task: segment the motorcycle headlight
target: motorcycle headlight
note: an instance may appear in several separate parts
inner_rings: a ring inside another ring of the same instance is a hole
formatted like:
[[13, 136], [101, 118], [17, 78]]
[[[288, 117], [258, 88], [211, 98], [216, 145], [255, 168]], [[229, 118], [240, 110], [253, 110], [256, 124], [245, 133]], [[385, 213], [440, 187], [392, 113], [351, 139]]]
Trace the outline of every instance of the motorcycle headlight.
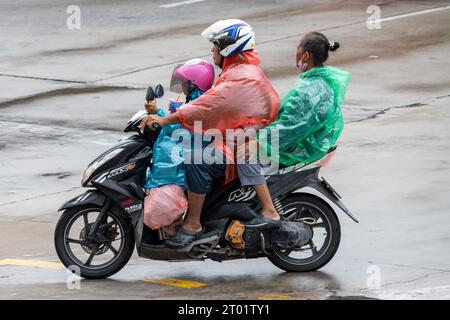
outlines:
[[124, 150], [122, 149], [124, 148], [118, 148], [120, 149], [115, 149], [108, 153], [97, 159], [88, 166], [83, 175], [81, 183], [84, 187], [84, 185], [88, 186], [92, 186], [91, 179], [93, 174], [98, 168]]

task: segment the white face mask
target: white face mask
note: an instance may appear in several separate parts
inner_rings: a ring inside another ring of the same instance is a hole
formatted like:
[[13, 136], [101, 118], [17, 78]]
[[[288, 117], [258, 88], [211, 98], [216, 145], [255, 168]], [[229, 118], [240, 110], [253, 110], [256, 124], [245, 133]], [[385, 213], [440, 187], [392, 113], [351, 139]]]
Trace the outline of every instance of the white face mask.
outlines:
[[302, 57], [299, 62], [298, 61], [297, 68], [298, 68], [300, 72], [304, 72], [306, 69], [308, 65], [307, 63], [302, 62], [303, 56], [302, 54]]

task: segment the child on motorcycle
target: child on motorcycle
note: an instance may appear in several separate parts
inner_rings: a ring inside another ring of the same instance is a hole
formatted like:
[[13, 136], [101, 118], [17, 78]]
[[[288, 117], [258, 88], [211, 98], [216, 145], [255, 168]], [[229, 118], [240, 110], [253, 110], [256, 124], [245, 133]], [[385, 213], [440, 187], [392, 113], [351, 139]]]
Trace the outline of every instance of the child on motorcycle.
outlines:
[[[163, 226], [168, 225], [179, 217], [187, 209], [187, 203], [184, 191], [184, 157], [183, 150], [180, 143], [171, 139], [172, 134], [174, 130], [181, 128], [181, 124], [168, 124], [163, 126], [153, 147], [153, 164], [152, 168], [148, 170], [147, 175], [146, 182], [144, 187], [147, 191], [147, 196], [144, 201], [144, 221], [146, 225], [153, 229], [157, 229]], [[194, 100], [211, 88], [214, 78], [214, 70], [212, 65], [206, 61], [201, 59], [191, 59], [184, 64], [176, 66], [173, 72], [170, 87], [172, 91], [180, 93], [183, 92], [186, 96], [186, 103]], [[166, 112], [161, 108], [157, 108], [155, 102], [150, 102], [145, 104], [146, 111], [150, 114], [156, 114], [159, 116], [165, 116]], [[169, 112], [174, 113], [183, 103], [174, 100], [169, 103]]]

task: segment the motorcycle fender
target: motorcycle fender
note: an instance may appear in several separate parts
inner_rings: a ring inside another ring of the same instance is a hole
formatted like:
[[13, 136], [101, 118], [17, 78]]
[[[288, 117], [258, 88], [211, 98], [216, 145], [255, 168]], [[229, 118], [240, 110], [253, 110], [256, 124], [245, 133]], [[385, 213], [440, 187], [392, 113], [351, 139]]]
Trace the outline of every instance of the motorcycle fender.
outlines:
[[89, 190], [82, 194], [77, 196], [68, 201], [61, 206], [58, 210], [59, 211], [64, 210], [75, 207], [88, 204], [93, 205], [100, 207], [101, 207], [105, 204], [106, 198], [104, 194], [97, 190]]
[[320, 179], [315, 175], [309, 179], [307, 186], [313, 188], [319, 192], [335, 204], [351, 218], [354, 222], [359, 223], [358, 219], [353, 215], [340, 199], [340, 196], [331, 186], [324, 178]]

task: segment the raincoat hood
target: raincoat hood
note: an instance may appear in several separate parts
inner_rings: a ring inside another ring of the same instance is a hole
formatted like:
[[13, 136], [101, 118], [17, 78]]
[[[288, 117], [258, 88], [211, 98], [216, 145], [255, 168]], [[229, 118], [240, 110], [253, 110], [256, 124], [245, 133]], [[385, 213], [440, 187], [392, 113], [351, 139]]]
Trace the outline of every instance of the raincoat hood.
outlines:
[[299, 77], [301, 79], [307, 79], [317, 77], [323, 79], [329, 86], [333, 91], [335, 102], [340, 105], [343, 103], [349, 82], [350, 78], [350, 73], [342, 69], [330, 66], [315, 68], [306, 72], [300, 74]]
[[252, 64], [258, 66], [260, 65], [260, 59], [257, 53], [257, 51], [253, 50], [249, 50], [251, 51], [245, 51], [238, 54], [234, 56], [226, 58], [224, 58], [224, 62], [222, 68], [222, 73], [226, 71], [226, 70], [230, 65], [242, 63], [243, 64]]

